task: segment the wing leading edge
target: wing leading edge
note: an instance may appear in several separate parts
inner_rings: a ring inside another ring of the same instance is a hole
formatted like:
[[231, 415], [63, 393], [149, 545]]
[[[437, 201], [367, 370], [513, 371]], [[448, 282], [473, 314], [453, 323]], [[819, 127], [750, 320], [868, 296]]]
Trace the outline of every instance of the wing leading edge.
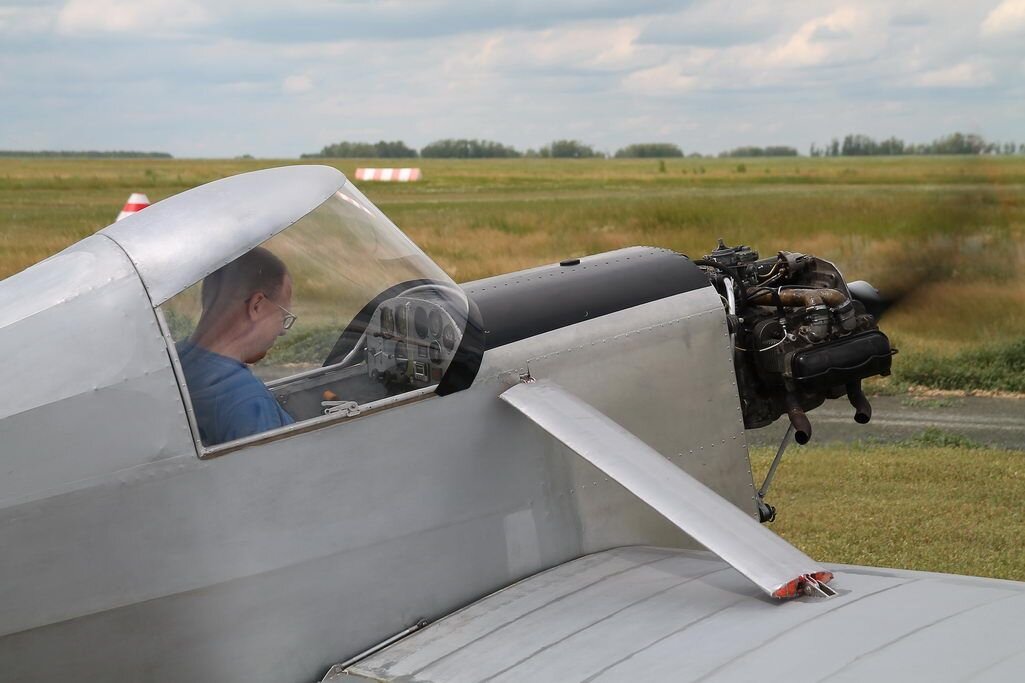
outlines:
[[596, 409], [550, 381], [520, 383], [499, 396], [551, 435], [629, 490], [679, 528], [720, 557], [773, 598], [787, 598], [806, 593], [829, 597], [834, 592], [824, 585], [833, 576], [805, 554], [760, 524]]

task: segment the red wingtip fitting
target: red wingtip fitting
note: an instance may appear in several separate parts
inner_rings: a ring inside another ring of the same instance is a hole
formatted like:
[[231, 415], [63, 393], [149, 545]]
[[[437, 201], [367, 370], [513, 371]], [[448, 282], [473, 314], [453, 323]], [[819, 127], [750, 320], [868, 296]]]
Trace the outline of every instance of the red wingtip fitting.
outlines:
[[785, 584], [772, 593], [772, 597], [779, 599], [784, 599], [796, 597], [800, 595], [815, 595], [821, 597], [832, 597], [836, 593], [825, 585], [834, 578], [831, 572], [822, 571], [809, 575], [803, 575]]

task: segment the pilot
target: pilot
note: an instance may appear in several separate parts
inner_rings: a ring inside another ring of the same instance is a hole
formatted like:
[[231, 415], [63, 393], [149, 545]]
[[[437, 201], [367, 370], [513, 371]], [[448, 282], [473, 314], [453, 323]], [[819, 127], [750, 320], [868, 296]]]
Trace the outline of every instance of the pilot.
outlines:
[[281, 408], [265, 385], [253, 375], [248, 366], [261, 360], [279, 337], [289, 329], [297, 318], [287, 310], [291, 306], [292, 280], [284, 263], [268, 249], [257, 247], [206, 277], [202, 285], [202, 315], [192, 336], [178, 345], [178, 351], [202, 441], [206, 445], [214, 445], [294, 423], [293, 418]]

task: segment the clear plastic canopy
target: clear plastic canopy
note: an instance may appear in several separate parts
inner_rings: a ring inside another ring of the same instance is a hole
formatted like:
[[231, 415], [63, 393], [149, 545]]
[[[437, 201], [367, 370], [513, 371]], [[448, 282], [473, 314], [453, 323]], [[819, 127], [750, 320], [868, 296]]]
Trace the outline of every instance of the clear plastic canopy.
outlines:
[[[369, 343], [375, 353], [415, 359], [418, 345], [424, 347], [423, 355], [433, 361], [429, 377], [443, 374], [465, 327], [467, 304], [462, 290], [351, 183], [347, 183], [321, 205], [261, 245], [285, 262], [292, 280], [293, 292], [289, 310], [297, 320], [253, 370], [265, 381], [289, 376], [321, 366], [341, 363], [352, 365], [362, 362]], [[163, 309], [175, 341], [182, 341], [191, 335], [202, 313], [199, 282], [166, 303]], [[424, 315], [431, 317], [431, 325], [414, 325], [414, 319]], [[397, 319], [409, 317], [408, 329], [396, 330]], [[375, 339], [367, 340], [367, 329], [372, 326]], [[432, 350], [440, 346], [451, 352], [439, 354]], [[424, 309], [410, 305], [424, 300]]]

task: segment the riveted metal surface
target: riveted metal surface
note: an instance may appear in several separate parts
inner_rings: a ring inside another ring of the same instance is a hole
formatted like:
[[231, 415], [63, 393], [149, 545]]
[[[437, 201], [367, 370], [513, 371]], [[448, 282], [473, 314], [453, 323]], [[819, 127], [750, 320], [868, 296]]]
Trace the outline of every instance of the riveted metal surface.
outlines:
[[823, 572], [821, 566], [684, 471], [666, 458], [579, 398], [565, 391], [553, 382], [544, 380], [516, 385], [500, 397], [549, 433], [624, 486], [643, 501], [719, 556], [770, 595], [774, 595], [781, 587], [804, 576]]
[[[710, 326], [716, 339], [720, 319], [703, 313], [709, 303], [694, 291], [504, 346], [505, 367], [488, 360], [490, 372], [462, 392], [399, 405], [203, 461], [190, 454], [67, 485], [63, 493], [2, 509], [0, 546], [20, 549], [3, 560], [0, 581], [0, 669], [21, 682], [67, 676], [95, 679], [150, 677], [165, 681], [224, 680], [314, 680], [334, 665], [402, 630], [419, 617], [435, 619], [528, 575], [591, 551], [629, 543], [686, 544], [687, 537], [639, 501], [498, 400], [531, 359], [562, 348], [583, 347], [553, 365], [564, 385], [595, 369], [594, 363], [629, 351], [639, 363], [610, 362], [606, 381], [595, 385], [588, 399], [605, 405], [649, 443], [691, 444], [664, 421], [703, 355], [688, 361], [687, 344], [704, 337], [679, 325], [659, 326], [661, 320], [691, 317], [695, 327]], [[187, 419], [179, 413], [171, 420], [187, 435]], [[115, 436], [120, 422], [109, 417], [103, 422]], [[660, 369], [682, 362], [684, 367], [667, 374]], [[167, 353], [154, 322], [154, 337]], [[167, 393], [181, 403], [176, 387]]]
[[297, 165], [250, 172], [211, 182], [160, 201], [104, 229], [101, 233], [111, 238], [123, 248], [137, 268], [154, 305], [159, 305], [202, 278], [283, 230], [323, 203], [346, 182], [344, 175], [332, 167], [313, 165]]
[[[671, 457], [674, 463], [741, 509], [757, 519], [753, 485], [728, 333], [721, 303], [713, 288], [707, 287], [629, 309], [607, 319], [600, 318], [487, 351], [478, 377], [503, 382], [509, 387], [519, 381], [518, 373], [551, 380], [589, 403], [659, 452]], [[561, 458], [572, 475], [573, 486], [565, 492], [579, 508], [586, 539], [595, 530], [595, 543], [586, 545], [588, 553], [605, 549], [612, 529], [629, 527], [635, 520], [649, 530], [665, 523], [645, 506], [625, 505], [631, 512], [614, 518], [604, 513], [611, 500], [622, 501], [633, 497], [614, 481], [595, 495], [583, 495], [604, 479], [604, 474], [555, 441], [546, 448], [549, 457]], [[658, 544], [697, 546], [667, 523]], [[630, 538], [631, 531], [619, 538]]]
[[0, 441], [3, 458], [3, 474], [0, 478], [0, 502], [10, 504], [57, 492], [96, 476], [183, 453], [195, 453], [165, 345], [149, 301], [130, 262], [120, 248], [104, 236], [93, 236], [0, 284], [0, 372], [5, 390], [0, 393]]

